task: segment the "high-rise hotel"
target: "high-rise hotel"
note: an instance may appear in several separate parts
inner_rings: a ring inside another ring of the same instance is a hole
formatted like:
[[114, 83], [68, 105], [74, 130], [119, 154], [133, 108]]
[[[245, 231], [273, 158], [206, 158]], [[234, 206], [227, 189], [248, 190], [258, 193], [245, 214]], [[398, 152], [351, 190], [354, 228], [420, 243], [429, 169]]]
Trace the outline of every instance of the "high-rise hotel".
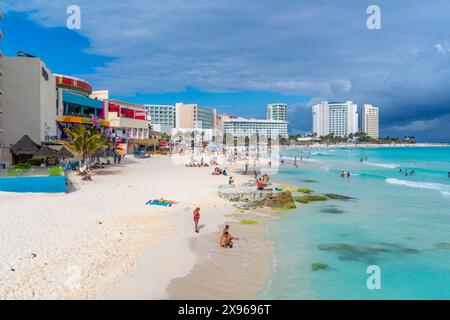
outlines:
[[365, 104], [362, 108], [361, 125], [362, 126], [361, 131], [367, 133], [371, 138], [378, 139], [379, 137], [379, 108], [374, 106], [370, 104]]
[[345, 102], [322, 102], [313, 106], [312, 108], [313, 116], [313, 133], [317, 135], [317, 137], [325, 136], [332, 134], [342, 137], [345, 137], [358, 132], [358, 114], [357, 105], [350, 101]]
[[287, 122], [287, 104], [268, 104], [267, 107], [267, 119], [269, 120], [282, 121]]

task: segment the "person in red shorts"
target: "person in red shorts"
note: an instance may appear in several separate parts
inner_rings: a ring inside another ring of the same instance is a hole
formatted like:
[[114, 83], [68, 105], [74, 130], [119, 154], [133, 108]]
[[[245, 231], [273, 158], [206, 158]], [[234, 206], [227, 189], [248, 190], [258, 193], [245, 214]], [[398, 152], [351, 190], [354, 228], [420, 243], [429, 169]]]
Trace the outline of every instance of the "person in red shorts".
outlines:
[[198, 233], [199, 233], [198, 225], [200, 218], [200, 208], [196, 208], [193, 213], [194, 222], [195, 226], [195, 232]]

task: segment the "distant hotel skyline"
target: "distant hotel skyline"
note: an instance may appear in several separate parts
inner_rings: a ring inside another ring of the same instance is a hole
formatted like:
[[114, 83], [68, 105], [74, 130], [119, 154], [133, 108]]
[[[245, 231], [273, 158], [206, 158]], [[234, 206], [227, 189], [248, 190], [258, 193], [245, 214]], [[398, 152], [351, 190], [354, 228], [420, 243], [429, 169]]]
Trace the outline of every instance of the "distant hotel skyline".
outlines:
[[359, 132], [367, 133], [372, 138], [377, 139], [380, 137], [379, 130], [379, 108], [369, 104], [364, 104], [359, 113], [358, 106], [351, 101], [341, 102], [331, 102], [323, 101], [320, 103], [312, 106], [312, 133], [319, 137], [326, 136], [330, 134], [333, 134], [340, 137], [346, 137]]

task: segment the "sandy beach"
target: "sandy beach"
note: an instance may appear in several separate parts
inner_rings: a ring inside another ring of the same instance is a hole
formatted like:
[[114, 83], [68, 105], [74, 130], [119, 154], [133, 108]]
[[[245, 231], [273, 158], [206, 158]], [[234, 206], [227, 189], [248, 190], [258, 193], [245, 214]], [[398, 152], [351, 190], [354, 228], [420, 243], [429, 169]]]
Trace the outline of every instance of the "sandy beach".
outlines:
[[[255, 286], [249, 285], [250, 290], [243, 293], [242, 298], [250, 297], [269, 272], [270, 244], [263, 241], [262, 226], [246, 226], [235, 223], [234, 231], [247, 240], [240, 241], [235, 250], [227, 252], [218, 247], [218, 236], [222, 227], [236, 211], [232, 204], [218, 197], [217, 187], [228, 182], [228, 177], [210, 175], [211, 168], [188, 168], [166, 157], [138, 160], [130, 157], [125, 159], [122, 165], [99, 171], [93, 176], [93, 182], [82, 182], [79, 176], [71, 174], [72, 192], [65, 194], [26, 194], [0, 193], [2, 223], [0, 227], [0, 252], [1, 274], [0, 298], [7, 299], [163, 299], [184, 297], [186, 287], [192, 288], [190, 281], [198, 268], [203, 268], [212, 254], [219, 256], [217, 262], [222, 264], [220, 255], [229, 255], [226, 259], [237, 265], [249, 251], [254, 256], [246, 256], [245, 260], [254, 262], [253, 267], [264, 266], [255, 278]], [[194, 234], [191, 211], [197, 206], [202, 208], [200, 235]], [[170, 208], [146, 205], [147, 200], [160, 198], [176, 201], [176, 205]], [[200, 286], [190, 293], [191, 298], [202, 298]], [[242, 176], [235, 176], [236, 183], [245, 182], [249, 178]], [[216, 297], [229, 297], [228, 293], [212, 293]], [[203, 279], [214, 279], [214, 274], [209, 274]]]

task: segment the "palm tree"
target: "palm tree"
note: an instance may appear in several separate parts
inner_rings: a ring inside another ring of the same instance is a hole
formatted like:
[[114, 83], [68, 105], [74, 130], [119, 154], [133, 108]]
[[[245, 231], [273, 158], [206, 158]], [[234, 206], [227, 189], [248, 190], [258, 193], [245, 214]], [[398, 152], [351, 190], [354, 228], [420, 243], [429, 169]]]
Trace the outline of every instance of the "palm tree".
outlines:
[[97, 129], [87, 129], [82, 125], [72, 128], [65, 128], [64, 131], [68, 137], [68, 141], [60, 141], [64, 146], [78, 156], [80, 160], [83, 167], [88, 165], [88, 159], [102, 150], [106, 149], [111, 146], [107, 141], [106, 136], [100, 133], [99, 133]]

